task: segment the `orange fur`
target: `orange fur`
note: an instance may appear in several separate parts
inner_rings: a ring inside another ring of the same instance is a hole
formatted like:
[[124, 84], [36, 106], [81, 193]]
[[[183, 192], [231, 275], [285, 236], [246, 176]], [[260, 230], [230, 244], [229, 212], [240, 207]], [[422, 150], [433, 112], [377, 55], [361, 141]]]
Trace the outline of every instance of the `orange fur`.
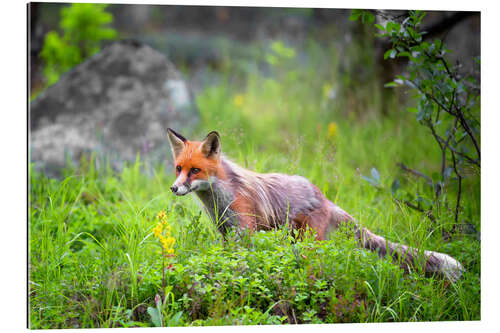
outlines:
[[230, 207], [238, 215], [239, 227], [242, 228], [247, 228], [252, 232], [258, 229], [256, 224], [257, 219], [255, 215], [255, 210], [253, 207], [252, 203], [242, 196], [241, 195], [237, 195], [234, 201]]
[[208, 179], [209, 176], [214, 175], [219, 178], [223, 179], [225, 178], [224, 171], [220, 168], [220, 164], [219, 160], [214, 159], [205, 157], [200, 150], [201, 142], [187, 141], [185, 144], [185, 148], [182, 153], [177, 156], [175, 160], [175, 166], [179, 165], [183, 167], [181, 173], [185, 173], [187, 177], [188, 171], [192, 168], [198, 168], [202, 171], [200, 173], [192, 176], [192, 180], [199, 179]]

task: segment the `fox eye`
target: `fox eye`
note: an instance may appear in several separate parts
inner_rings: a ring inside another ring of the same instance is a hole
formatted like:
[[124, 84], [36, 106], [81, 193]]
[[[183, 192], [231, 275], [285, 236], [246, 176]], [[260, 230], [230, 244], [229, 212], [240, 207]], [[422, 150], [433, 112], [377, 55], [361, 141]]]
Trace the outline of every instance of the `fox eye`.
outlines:
[[191, 172], [192, 174], [196, 174], [200, 172], [200, 169], [198, 168], [191, 168]]
[[179, 164], [176, 168], [177, 171], [180, 172], [182, 168]]

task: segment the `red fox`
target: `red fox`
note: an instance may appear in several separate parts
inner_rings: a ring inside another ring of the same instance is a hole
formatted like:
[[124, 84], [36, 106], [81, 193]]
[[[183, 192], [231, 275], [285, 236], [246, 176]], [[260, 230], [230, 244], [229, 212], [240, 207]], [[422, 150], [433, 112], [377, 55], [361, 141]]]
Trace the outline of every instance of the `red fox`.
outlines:
[[167, 131], [175, 162], [176, 179], [171, 188], [172, 193], [181, 196], [194, 192], [199, 197], [211, 219], [216, 222], [218, 230], [225, 236], [228, 229], [234, 227], [247, 228], [251, 231], [260, 230], [269, 230], [288, 223], [291, 227], [302, 232], [307, 229], [315, 231], [317, 240], [325, 240], [330, 232], [335, 231], [344, 223], [353, 228], [355, 237], [363, 247], [376, 252], [381, 256], [388, 254], [399, 261], [403, 268], [413, 267], [422, 255], [425, 262], [425, 271], [429, 274], [439, 273], [453, 282], [459, 279], [463, 271], [462, 265], [449, 255], [432, 251], [419, 251], [404, 245], [388, 241], [383, 237], [376, 235], [365, 228], [359, 227], [353, 217], [325, 197], [317, 187], [301, 176], [275, 173], [261, 174], [243, 168], [226, 158], [221, 151], [221, 140], [219, 134], [215, 131], [210, 132], [203, 141], [190, 141], [170, 128]]

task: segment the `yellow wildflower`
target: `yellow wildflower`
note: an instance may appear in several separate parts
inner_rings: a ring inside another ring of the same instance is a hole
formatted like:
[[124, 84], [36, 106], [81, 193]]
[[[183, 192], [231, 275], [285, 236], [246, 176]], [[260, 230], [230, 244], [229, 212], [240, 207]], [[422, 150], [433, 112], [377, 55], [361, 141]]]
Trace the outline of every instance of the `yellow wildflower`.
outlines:
[[235, 96], [233, 101], [235, 105], [239, 108], [241, 108], [243, 106], [244, 102], [244, 96], [242, 94], [239, 94], [235, 95]]
[[166, 238], [163, 236], [161, 234], [159, 238], [163, 248], [166, 253], [170, 254], [174, 252], [173, 247], [175, 240], [174, 238], [169, 236], [169, 237]]
[[160, 211], [157, 215], [158, 223], [153, 229], [153, 233], [156, 238], [161, 242], [162, 250], [168, 254], [173, 254], [174, 252], [173, 246], [175, 243], [175, 238], [171, 236], [171, 232], [172, 228], [167, 222], [167, 216], [165, 211]]
[[162, 223], [159, 223], [153, 230], [154, 235], [158, 238], [161, 234], [163, 230], [163, 226]]
[[165, 211], [161, 210], [163, 211], [161, 211], [157, 214], [157, 218], [159, 221], [160, 222], [164, 224], [166, 223], [166, 219], [167, 217]]
[[165, 246], [166, 247], [170, 247], [175, 243], [175, 239], [172, 237], [170, 236], [166, 237], [162, 236], [161, 235], [160, 240]]
[[331, 138], [335, 138], [337, 136], [338, 132], [338, 127], [336, 123], [334, 122], [330, 122], [328, 125], [328, 137]]
[[173, 237], [169, 236], [166, 240], [166, 244], [170, 247], [174, 247], [173, 246], [175, 243], [175, 239]]

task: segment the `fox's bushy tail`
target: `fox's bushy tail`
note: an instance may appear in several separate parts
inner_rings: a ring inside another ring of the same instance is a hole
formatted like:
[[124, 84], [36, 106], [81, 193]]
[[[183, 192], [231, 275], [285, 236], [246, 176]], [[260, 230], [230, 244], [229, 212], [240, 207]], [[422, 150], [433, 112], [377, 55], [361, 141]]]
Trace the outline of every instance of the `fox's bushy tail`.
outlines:
[[360, 242], [362, 246], [372, 251], [376, 252], [382, 257], [388, 254], [395, 260], [400, 263], [401, 267], [407, 271], [424, 263], [425, 273], [429, 275], [435, 274], [439, 274], [447, 278], [452, 282], [455, 282], [462, 276], [464, 269], [458, 260], [446, 254], [438, 252], [425, 250], [418, 250], [405, 245], [388, 241], [383, 237], [375, 234], [365, 228], [361, 228], [356, 225], [356, 237]]

